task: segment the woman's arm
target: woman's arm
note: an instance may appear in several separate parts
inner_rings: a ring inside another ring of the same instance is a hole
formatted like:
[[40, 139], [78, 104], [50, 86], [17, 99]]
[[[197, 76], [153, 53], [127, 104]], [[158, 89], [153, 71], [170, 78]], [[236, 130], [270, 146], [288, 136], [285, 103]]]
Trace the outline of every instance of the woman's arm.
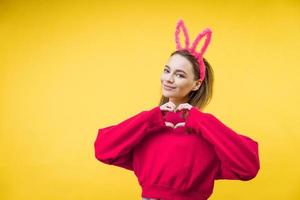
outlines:
[[204, 137], [207, 141], [211, 143], [215, 148], [216, 153], [220, 161], [220, 166], [219, 170], [216, 175], [215, 179], [233, 179], [244, 180], [244, 181], [252, 179], [256, 176], [260, 168], [259, 154], [258, 147], [258, 142], [246, 136], [237, 133], [223, 123], [217, 118], [212, 114], [208, 113], [204, 113], [200, 111], [196, 108], [192, 106], [187, 120], [186, 125], [192, 128], [196, 128], [196, 131]]
[[121, 167], [125, 168], [129, 170], [133, 170], [132, 163], [132, 154], [131, 150], [140, 142], [147, 133], [150, 128], [160, 126], [164, 126], [164, 121], [162, 120], [160, 108], [157, 106], [147, 111], [143, 111], [115, 125], [110, 126], [98, 129], [98, 133], [96, 139], [94, 143], [95, 157], [100, 161], [104, 163]]

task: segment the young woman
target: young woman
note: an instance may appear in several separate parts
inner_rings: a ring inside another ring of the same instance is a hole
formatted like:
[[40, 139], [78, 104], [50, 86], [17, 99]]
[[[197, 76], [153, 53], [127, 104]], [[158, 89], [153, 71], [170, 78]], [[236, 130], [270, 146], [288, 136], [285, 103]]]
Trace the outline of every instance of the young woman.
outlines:
[[[240, 180], [245, 181], [255, 178], [260, 168], [258, 145], [256, 141], [244, 135], [239, 134], [224, 124], [212, 114], [200, 110], [209, 103], [212, 95], [213, 73], [211, 66], [203, 56], [210, 39], [210, 30], [208, 29], [199, 34], [191, 47], [189, 47], [188, 33], [181, 19], [177, 24], [175, 35], [178, 49], [172, 53], [161, 75], [162, 97], [159, 106], [139, 113], [115, 125], [99, 129], [94, 145], [96, 158], [101, 162], [134, 171], [142, 190], [142, 200], [207, 200], [213, 192], [214, 180], [223, 179]], [[185, 36], [185, 48], [180, 47], [178, 37], [179, 27], [183, 29]], [[200, 53], [194, 52], [200, 39], [206, 35], [206, 41]]]

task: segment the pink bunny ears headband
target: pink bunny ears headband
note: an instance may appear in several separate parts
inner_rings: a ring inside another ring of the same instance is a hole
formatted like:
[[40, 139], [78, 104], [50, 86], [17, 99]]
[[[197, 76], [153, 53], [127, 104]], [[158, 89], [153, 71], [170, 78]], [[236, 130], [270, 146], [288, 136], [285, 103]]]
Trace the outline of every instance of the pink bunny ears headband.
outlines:
[[[200, 79], [201, 81], [204, 80], [205, 76], [205, 65], [203, 59], [203, 55], [205, 52], [210, 42], [211, 38], [212, 31], [208, 28], [204, 29], [201, 33], [200, 32], [190, 47], [190, 44], [188, 32], [182, 19], [179, 19], [176, 26], [175, 36], [176, 48], [178, 50], [185, 49], [189, 51], [197, 60], [199, 64]], [[182, 47], [180, 43], [180, 39], [179, 36], [180, 30], [182, 30], [184, 34], [185, 40], [185, 47]], [[206, 37], [204, 43], [200, 51], [201, 52], [196, 52], [197, 45], [198, 45], [200, 41], [205, 35]]]

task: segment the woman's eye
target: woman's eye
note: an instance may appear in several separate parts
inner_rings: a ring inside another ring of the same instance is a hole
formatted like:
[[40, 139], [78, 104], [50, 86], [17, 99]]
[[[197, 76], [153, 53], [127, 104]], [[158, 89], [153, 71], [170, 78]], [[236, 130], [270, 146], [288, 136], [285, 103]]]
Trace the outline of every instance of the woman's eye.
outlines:
[[[185, 78], [185, 76], [181, 74], [175, 74], [181, 78]], [[164, 69], [164, 72], [169, 72], [169, 70], [168, 69]]]
[[[177, 75], [181, 78], [185, 78], [185, 76], [181, 74], [175, 74]], [[167, 69], [163, 69], [165, 70], [163, 71], [168, 73], [170, 71]]]

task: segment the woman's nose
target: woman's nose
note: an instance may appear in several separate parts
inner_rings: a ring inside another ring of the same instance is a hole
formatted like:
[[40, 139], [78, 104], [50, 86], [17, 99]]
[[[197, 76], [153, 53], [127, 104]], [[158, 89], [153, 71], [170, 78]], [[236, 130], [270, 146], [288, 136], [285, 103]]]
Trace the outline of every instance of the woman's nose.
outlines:
[[173, 82], [173, 76], [172, 75], [168, 75], [166, 78], [167, 81], [172, 82]]

